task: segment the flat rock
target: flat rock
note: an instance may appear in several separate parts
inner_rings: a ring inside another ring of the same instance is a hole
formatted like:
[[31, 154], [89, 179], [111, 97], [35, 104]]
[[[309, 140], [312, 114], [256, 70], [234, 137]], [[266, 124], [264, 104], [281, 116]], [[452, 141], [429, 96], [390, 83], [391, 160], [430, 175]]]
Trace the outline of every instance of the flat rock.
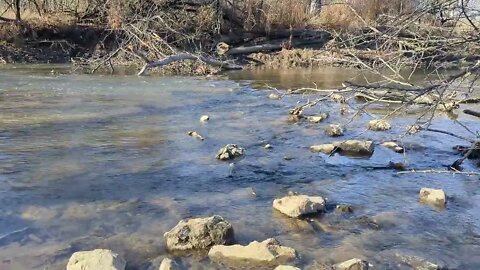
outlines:
[[386, 141], [388, 142], [383, 142], [381, 145], [398, 153], [403, 153], [405, 152], [404, 148], [395, 142], [391, 141]]
[[369, 122], [367, 126], [368, 128], [369, 129], [373, 131], [385, 131], [391, 129], [391, 125], [386, 121], [385, 120], [381, 120], [375, 119], [377, 120], [372, 120]]
[[246, 246], [238, 245], [227, 246], [223, 245], [217, 245], [212, 247], [209, 252], [208, 255], [212, 260], [222, 262], [227, 264], [232, 263], [238, 265], [256, 265], [261, 264], [262, 266], [269, 265], [278, 265], [296, 259], [296, 251], [292, 248], [279, 245], [281, 244], [275, 239], [271, 238], [261, 242], [255, 241]]
[[315, 153], [318, 153], [331, 154], [336, 148], [334, 144], [321, 144], [319, 145], [314, 145], [310, 147], [310, 150]]
[[319, 196], [295, 195], [290, 195], [279, 199], [275, 199], [273, 203], [273, 208], [288, 216], [293, 217], [298, 217], [304, 215], [317, 213], [325, 209], [325, 199]]
[[374, 145], [372, 141], [350, 140], [346, 140], [348, 141], [337, 142], [333, 143], [334, 146], [338, 148], [341, 152], [348, 155], [348, 154], [353, 155], [367, 155], [369, 156], [373, 154], [374, 150]]
[[447, 196], [445, 192], [441, 189], [425, 188], [421, 188], [419, 196], [420, 202], [436, 206], [444, 206], [447, 202]]
[[345, 135], [344, 134], [344, 129], [341, 125], [337, 124], [329, 124], [325, 129], [325, 134], [331, 137], [336, 137]]
[[102, 249], [96, 249], [91, 251], [87, 251], [75, 252], [71, 257], [68, 262], [67, 266], [67, 270], [124, 270], [126, 265], [126, 261], [121, 257], [117, 254], [110, 250]]
[[197, 250], [208, 249], [215, 245], [229, 244], [233, 242], [234, 234], [233, 228], [231, 224], [220, 216], [213, 216], [206, 218], [198, 218], [186, 220], [182, 220], [172, 229], [164, 234], [164, 236], [166, 243], [167, 249], [174, 251]]
[[368, 262], [358, 259], [355, 258], [335, 265], [334, 268], [336, 270], [367, 270], [369, 269], [369, 265]]
[[300, 270], [302, 269], [293, 266], [285, 265], [281, 265], [277, 266], [274, 270]]
[[308, 116], [307, 119], [309, 122], [314, 123], [319, 123], [327, 119], [330, 116], [326, 113], [321, 113], [321, 114], [313, 116]]
[[230, 160], [235, 158], [240, 157], [244, 155], [244, 149], [235, 144], [228, 144], [220, 149], [217, 153], [216, 158], [223, 161]]

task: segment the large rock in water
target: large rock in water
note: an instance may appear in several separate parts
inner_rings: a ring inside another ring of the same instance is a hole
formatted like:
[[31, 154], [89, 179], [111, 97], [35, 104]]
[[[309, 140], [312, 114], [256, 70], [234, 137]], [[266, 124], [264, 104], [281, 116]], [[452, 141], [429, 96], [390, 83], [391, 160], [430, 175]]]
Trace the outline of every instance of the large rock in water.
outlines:
[[290, 195], [280, 199], [275, 199], [273, 203], [273, 208], [288, 216], [293, 217], [298, 217], [303, 215], [312, 214], [319, 212], [324, 210], [325, 206], [325, 199], [319, 196], [294, 195]]
[[355, 258], [335, 265], [334, 268], [336, 270], [367, 270], [369, 269], [369, 265], [368, 262], [358, 259]]
[[391, 129], [391, 124], [384, 120], [372, 120], [368, 123], [367, 128], [373, 131], [386, 131]]
[[186, 220], [182, 220], [172, 229], [164, 234], [164, 236], [168, 250], [176, 251], [182, 251], [198, 249], [207, 249], [215, 245], [229, 244], [233, 242], [234, 234], [233, 228], [231, 224], [220, 216], [212, 216], [214, 217], [202, 218], [198, 218]]
[[428, 204], [435, 206], [443, 206], [446, 204], [447, 200], [447, 196], [443, 190], [442, 189], [422, 188], [419, 195], [420, 202]]
[[345, 141], [332, 143], [339, 149], [341, 153], [349, 155], [354, 155], [369, 156], [373, 154], [374, 150], [374, 145], [372, 141], [349, 140]]
[[[239, 266], [247, 266], [252, 267], [252, 265], [272, 266], [281, 264], [296, 259], [296, 251], [292, 248], [279, 245], [281, 244], [276, 240], [272, 238], [261, 242], [255, 241], [246, 246], [236, 245], [231, 246], [219, 245], [212, 247], [208, 255], [212, 260], [227, 264], [231, 264]], [[255, 268], [247, 268], [251, 270]]]
[[117, 254], [110, 250], [102, 249], [97, 249], [90, 251], [83, 251], [74, 253], [69, 260], [67, 266], [67, 270], [124, 270], [126, 265], [125, 260]]
[[336, 137], [343, 136], [344, 134], [344, 129], [341, 125], [335, 124], [329, 124], [325, 129], [325, 134], [331, 137]]
[[217, 153], [216, 158], [224, 161], [233, 159], [241, 156], [244, 155], [244, 149], [235, 144], [229, 144], [221, 148]]
[[334, 144], [321, 144], [319, 145], [314, 145], [310, 147], [310, 150], [315, 153], [321, 153], [329, 155], [330, 154], [334, 152], [336, 148]]

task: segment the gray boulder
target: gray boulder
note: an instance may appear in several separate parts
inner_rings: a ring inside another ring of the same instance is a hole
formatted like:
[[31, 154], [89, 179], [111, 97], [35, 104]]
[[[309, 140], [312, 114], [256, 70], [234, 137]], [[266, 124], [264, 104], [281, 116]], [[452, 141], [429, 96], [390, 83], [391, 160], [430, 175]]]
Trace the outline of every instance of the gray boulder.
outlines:
[[172, 229], [164, 234], [167, 248], [172, 251], [200, 250], [208, 249], [215, 245], [232, 244], [234, 237], [234, 233], [232, 225], [230, 223], [220, 216], [213, 216], [206, 218], [198, 218], [186, 220], [182, 220]]

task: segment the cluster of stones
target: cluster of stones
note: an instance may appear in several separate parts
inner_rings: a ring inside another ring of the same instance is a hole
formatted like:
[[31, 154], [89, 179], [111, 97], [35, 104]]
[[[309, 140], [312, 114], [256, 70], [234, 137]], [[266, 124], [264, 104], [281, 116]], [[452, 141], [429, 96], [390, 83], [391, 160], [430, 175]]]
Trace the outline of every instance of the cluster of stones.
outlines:
[[[271, 238], [261, 241], [254, 241], [246, 245], [235, 244], [233, 226], [221, 216], [213, 216], [205, 218], [194, 218], [180, 221], [174, 228], [164, 234], [167, 249], [172, 252], [181, 251], [203, 250], [208, 252], [208, 257], [213, 261], [234, 267], [252, 267], [256, 265], [263, 267], [276, 267], [275, 270], [299, 270], [301, 269], [287, 264], [293, 262], [298, 257], [295, 249], [283, 245], [275, 239]], [[125, 270], [126, 262], [120, 255], [110, 250], [102, 249], [97, 249], [90, 251], [84, 251], [73, 253], [67, 265], [67, 270]], [[273, 200], [273, 208], [291, 218], [300, 218], [306, 215], [316, 214], [325, 210], [326, 199], [320, 196], [311, 196], [295, 194]], [[337, 152], [349, 155], [371, 156], [375, 150], [373, 141], [347, 140], [324, 144], [311, 146], [310, 151], [319, 153], [330, 154]], [[443, 207], [447, 202], [447, 196], [442, 189], [421, 188], [418, 201], [437, 207]], [[244, 155], [245, 150], [237, 145], [229, 144], [220, 149], [217, 153], [216, 158], [225, 161], [234, 159]], [[354, 258], [347, 261], [336, 264], [331, 269], [340, 270], [368, 270], [371, 264], [358, 258]], [[375, 131], [385, 131], [391, 129], [391, 125], [383, 120], [372, 120], [367, 125], [368, 129]], [[335, 137], [342, 136], [345, 130], [341, 125], [332, 124], [325, 127], [325, 132], [328, 136]], [[159, 270], [177, 270], [182, 268], [174, 261], [166, 257], [160, 264]], [[395, 142], [385, 142], [380, 145], [399, 153], [404, 153], [404, 148]], [[310, 116], [306, 119], [313, 123], [320, 123], [329, 117], [327, 113], [314, 116]], [[335, 211], [339, 213], [349, 213], [353, 211], [352, 205], [338, 204]], [[202, 136], [193, 130], [187, 134], [200, 140], [205, 140]], [[209, 121], [210, 117], [204, 114], [199, 121], [204, 122]], [[270, 94], [269, 99], [281, 99], [278, 94]], [[273, 148], [269, 143], [263, 147], [268, 150]]]

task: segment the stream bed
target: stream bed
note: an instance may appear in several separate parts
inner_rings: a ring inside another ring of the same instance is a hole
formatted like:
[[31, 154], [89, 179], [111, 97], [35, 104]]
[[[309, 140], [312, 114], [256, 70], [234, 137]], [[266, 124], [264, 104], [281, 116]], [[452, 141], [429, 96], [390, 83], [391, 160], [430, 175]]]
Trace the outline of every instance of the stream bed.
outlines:
[[[340, 115], [340, 104], [328, 102], [309, 109], [309, 113], [329, 112], [330, 118], [319, 124], [305, 122], [289, 123], [287, 110], [316, 97], [308, 95], [289, 95], [279, 100], [270, 100], [267, 95], [277, 92], [264, 86], [286, 89], [298, 87], [332, 88], [359, 74], [356, 70], [333, 68], [309, 70], [234, 72], [215, 77], [140, 77], [124, 75], [88, 75], [69, 73], [70, 67], [32, 66], [2, 66], [0, 70], [0, 270], [63, 270], [72, 252], [100, 248], [112, 249], [128, 260], [127, 269], [149, 269], [151, 262], [167, 255], [163, 234], [184, 218], [220, 215], [232, 223], [237, 243], [243, 244], [274, 237], [284, 245], [295, 248], [300, 255], [296, 264], [304, 269], [319, 269], [316, 265], [336, 263], [357, 257], [370, 261], [374, 269], [412, 269], [402, 263], [402, 256], [417, 256], [450, 269], [480, 269], [480, 177], [455, 174], [398, 174], [395, 170], [377, 169], [391, 162], [407, 162], [417, 169], [443, 169], [460, 156], [451, 147], [465, 142], [449, 136], [427, 132], [400, 138], [407, 147], [406, 156], [378, 146], [371, 158], [351, 158], [339, 155], [328, 156], [309, 152], [309, 146], [333, 141], [322, 131], [325, 124], [340, 123], [347, 125], [344, 139], [370, 139], [376, 142], [395, 139], [405, 132], [405, 126], [415, 121], [415, 114], [391, 119], [393, 128], [386, 132], [367, 131], [365, 127], [371, 116], [365, 113], [351, 122], [349, 115]], [[272, 209], [272, 201], [290, 191], [327, 197], [330, 205], [345, 203], [354, 206], [353, 214], [340, 215], [332, 211], [306, 219], [297, 220], [286, 217]], [[421, 187], [443, 188], [450, 198], [445, 209], [435, 209], [418, 202], [418, 194]], [[214, 159], [217, 150], [230, 142], [246, 148], [245, 157], [234, 161], [234, 165]], [[200, 255], [181, 258], [192, 269], [224, 269]], [[445, 114], [439, 114], [433, 123], [434, 127], [468, 135]], [[480, 129], [479, 120], [461, 113], [456, 118], [476, 130]], [[188, 131], [196, 131], [206, 139], [201, 141], [186, 135]], [[464, 166], [466, 171], [478, 171], [473, 162], [467, 161]], [[199, 120], [202, 115], [209, 115], [211, 120], [203, 124]], [[264, 144], [271, 144], [273, 149], [264, 149]]]

